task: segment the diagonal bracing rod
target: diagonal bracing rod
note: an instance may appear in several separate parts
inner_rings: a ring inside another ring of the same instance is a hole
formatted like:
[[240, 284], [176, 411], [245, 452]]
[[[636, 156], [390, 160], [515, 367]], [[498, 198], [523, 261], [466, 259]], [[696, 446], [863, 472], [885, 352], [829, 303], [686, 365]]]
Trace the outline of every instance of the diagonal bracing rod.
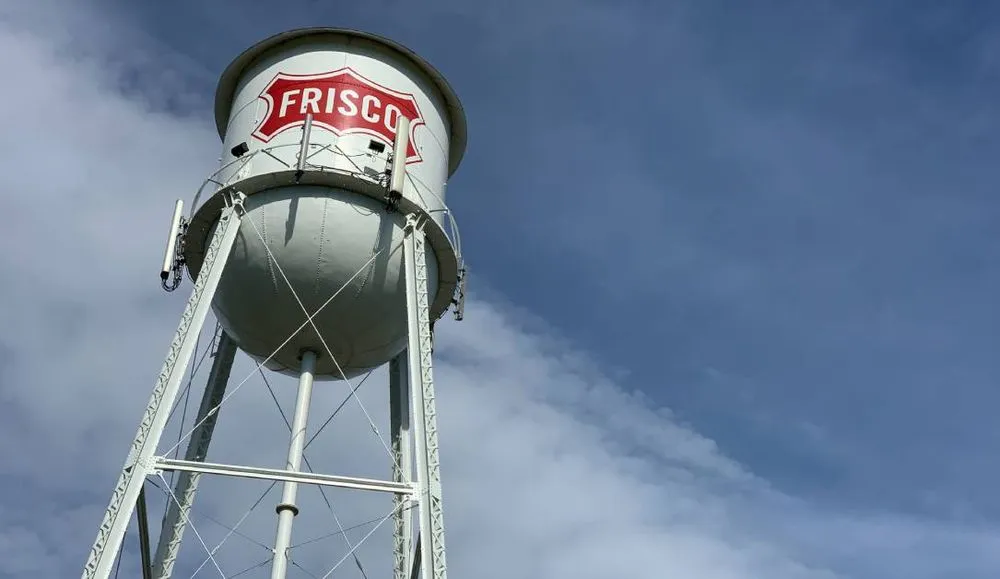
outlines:
[[238, 194], [223, 210], [218, 224], [206, 251], [202, 268], [183, 313], [177, 330], [132, 444], [81, 575], [81, 579], [108, 579], [111, 575], [115, 560], [146, 477], [151, 471], [153, 457], [195, 349], [196, 340], [202, 329], [238, 231], [242, 215], [242, 195]]
[[[235, 343], [226, 332], [222, 330], [214, 360], [195, 420], [196, 427], [192, 433], [185, 455], [185, 460], [203, 462], [206, 458], [229, 379], [237, 348]], [[169, 501], [162, 525], [153, 565], [153, 579], [168, 579], [172, 574], [188, 519], [195, 497], [201, 473], [181, 471], [178, 476], [174, 490], [177, 501]]]

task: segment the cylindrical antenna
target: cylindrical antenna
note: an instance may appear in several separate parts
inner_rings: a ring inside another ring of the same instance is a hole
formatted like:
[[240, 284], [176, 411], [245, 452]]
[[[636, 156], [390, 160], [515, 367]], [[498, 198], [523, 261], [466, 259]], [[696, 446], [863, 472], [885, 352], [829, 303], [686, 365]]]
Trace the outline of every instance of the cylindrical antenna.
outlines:
[[407, 155], [409, 144], [409, 132], [411, 123], [410, 119], [399, 114], [397, 124], [395, 138], [393, 146], [393, 152], [389, 193], [391, 198], [402, 198], [405, 181]]
[[313, 117], [312, 113], [308, 113], [303, 124], [299, 155], [297, 161], [296, 180], [300, 179], [304, 173], [307, 165], [310, 140]]
[[183, 200], [177, 199], [175, 206], [170, 227], [160, 276], [162, 281], [167, 281], [173, 268], [176, 257], [176, 243], [179, 232], [183, 208]]

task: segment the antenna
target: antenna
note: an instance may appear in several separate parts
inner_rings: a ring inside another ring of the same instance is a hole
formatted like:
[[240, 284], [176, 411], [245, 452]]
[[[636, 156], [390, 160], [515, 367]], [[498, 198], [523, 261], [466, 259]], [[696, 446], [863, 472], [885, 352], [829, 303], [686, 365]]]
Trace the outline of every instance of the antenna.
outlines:
[[[461, 103], [442, 75], [404, 46], [370, 33], [334, 28], [309, 28], [280, 33], [244, 51], [222, 74], [217, 92], [216, 123], [223, 145], [219, 168], [196, 194], [190, 218], [183, 217], [183, 202], [175, 203], [160, 275], [165, 289], [176, 289], [186, 266], [194, 285], [85, 564], [82, 579], [110, 579], [134, 513], [137, 517], [143, 578], [170, 579], [184, 557], [185, 535], [194, 535], [220, 574], [228, 577], [194, 528], [186, 534], [202, 477], [272, 481], [283, 488], [276, 515], [270, 579], [285, 579], [291, 566], [301, 566], [294, 536], [303, 485], [391, 495], [383, 521], [392, 521], [392, 552], [386, 554], [395, 579], [443, 579], [447, 577], [433, 356], [433, 325], [451, 309], [462, 319], [466, 277], [456, 224], [445, 202], [445, 181], [457, 170], [466, 146], [466, 122]], [[390, 441], [383, 479], [313, 472], [306, 456], [306, 434], [314, 392], [340, 380], [353, 395], [355, 378], [388, 365]], [[279, 374], [298, 379], [285, 462], [269, 465], [259, 456], [246, 465], [209, 455], [218, 417], [227, 400], [231, 370], [238, 352], [247, 355], [261, 376]], [[193, 426], [187, 430], [187, 447], [181, 459], [159, 446], [197, 350], [199, 337], [212, 312], [217, 320], [213, 360]], [[174, 475], [159, 534], [150, 533], [145, 481], [166, 471]], [[363, 570], [358, 543], [333, 568], [303, 572], [326, 579], [349, 557]]]
[[397, 211], [399, 202], [402, 198], [406, 179], [406, 167], [409, 142], [410, 119], [401, 115], [397, 117], [396, 131], [390, 163], [389, 174], [389, 184], [387, 194], [385, 198], [387, 211], [392, 212]]
[[402, 197], [404, 188], [406, 172], [407, 156], [409, 140], [410, 119], [404, 116], [398, 118], [392, 156], [391, 180], [390, 185], [390, 194], [400, 197]]
[[[160, 277], [162, 286], [170, 292], [180, 284], [179, 267], [177, 267], [178, 255], [178, 239], [181, 231], [182, 223], [183, 201], [179, 199], [176, 200], [173, 214], [165, 248], [165, 252], [161, 269]], [[168, 282], [173, 271], [175, 276], [172, 284]]]
[[304, 173], [307, 166], [308, 160], [309, 145], [312, 125], [313, 115], [307, 112], [303, 125], [299, 152], [297, 160], [296, 181], [300, 180]]

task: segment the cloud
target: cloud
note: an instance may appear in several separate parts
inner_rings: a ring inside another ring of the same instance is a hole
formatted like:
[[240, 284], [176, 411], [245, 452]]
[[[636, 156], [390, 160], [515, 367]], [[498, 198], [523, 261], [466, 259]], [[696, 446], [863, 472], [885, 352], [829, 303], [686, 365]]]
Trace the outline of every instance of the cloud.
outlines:
[[[182, 292], [164, 297], [155, 277], [172, 200], [189, 196], [211, 170], [219, 146], [205, 112], [178, 113], [171, 100], [188, 91], [178, 70], [147, 71], [140, 86], [127, 81], [143, 58], [115, 59], [120, 43], [136, 42], [134, 54], [142, 54], [141, 39], [109, 41], [92, 33], [77, 35], [80, 23], [103, 21], [96, 15], [65, 6], [41, 27], [38, 17], [51, 4], [0, 12], [0, 72], [27, 87], [0, 95], [0, 182], [7, 193], [0, 197], [6, 228], [0, 252], [0, 300], [11, 306], [0, 309], [0, 484], [6, 498], [0, 505], [0, 577], [65, 577], [79, 571], [183, 303]], [[453, 575], [504, 578], [671, 577], [809, 579], [959, 576], [982, 577], [997, 564], [996, 533], [873, 513], [847, 514], [782, 494], [669, 411], [618, 380], [542, 320], [497, 298], [474, 294], [464, 322], [439, 324], [437, 367], [450, 569]], [[242, 356], [233, 372], [232, 399], [223, 409], [211, 460], [272, 465], [281, 464], [288, 432], [253, 364]], [[359, 475], [386, 476], [387, 456], [356, 402], [351, 402], [308, 453], [317, 469]], [[228, 532], [212, 520], [233, 525], [267, 485], [205, 478], [194, 524], [207, 545], [217, 544]], [[264, 559], [273, 535], [277, 491], [273, 489], [217, 556], [228, 575]], [[355, 543], [390, 506], [385, 498], [331, 491], [329, 497]], [[297, 542], [337, 530], [321, 495], [304, 488], [294, 534]], [[335, 535], [296, 550], [297, 563], [319, 575], [345, 552], [343, 539]], [[359, 392], [380, 433], [386, 434], [385, 373], [379, 370]], [[358, 553], [370, 578], [387, 574], [388, 537], [384, 527]], [[318, 426], [346, 394], [343, 383], [318, 388], [312, 422]], [[189, 531], [177, 577], [193, 570], [204, 559], [198, 538]], [[288, 379], [271, 377], [274, 393], [287, 412], [294, 394]], [[135, 537], [130, 535], [123, 572], [136, 575]], [[183, 426], [174, 420], [160, 449], [169, 450]], [[152, 487], [154, 524], [164, 504]], [[210, 564], [199, 576], [219, 575]]]

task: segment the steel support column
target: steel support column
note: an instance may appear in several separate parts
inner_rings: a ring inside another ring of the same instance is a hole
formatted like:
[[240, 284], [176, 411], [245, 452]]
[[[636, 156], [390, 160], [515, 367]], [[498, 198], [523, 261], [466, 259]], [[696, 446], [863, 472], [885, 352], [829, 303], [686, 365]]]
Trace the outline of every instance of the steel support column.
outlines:
[[172, 407], [194, 353], [197, 339], [202, 329], [238, 231], [242, 215], [242, 195], [226, 206], [206, 251], [202, 267], [184, 311], [169, 350], [110, 500], [81, 576], [82, 579], [107, 579], [111, 575], [116, 557], [147, 475], [151, 472], [154, 454], [161, 438]]
[[427, 277], [425, 236], [419, 217], [411, 214], [407, 218], [404, 240], [404, 260], [408, 325], [408, 373], [412, 404], [417, 488], [419, 504], [420, 562], [422, 579], [446, 579], [446, 566], [440, 467], [432, 357], [433, 340], [431, 331]]
[[[203, 462], [206, 458], [218, 417], [221, 403], [225, 394], [237, 348], [235, 342], [222, 330], [209, 376], [195, 420], [195, 425], [185, 455], [184, 460]], [[177, 501], [169, 500], [165, 513], [154, 559], [153, 579], [167, 579], [171, 576], [198, 487], [200, 473], [182, 471], [178, 475], [173, 494]]]
[[[412, 477], [412, 447], [410, 423], [410, 410], [408, 384], [408, 369], [407, 354], [405, 351], [390, 361], [389, 369], [391, 446], [392, 454], [392, 481], [409, 484]], [[393, 517], [394, 529], [393, 539], [394, 551], [394, 579], [409, 579], [411, 567], [412, 532], [412, 512], [404, 503], [411, 498], [397, 494], [394, 498], [394, 513]]]

